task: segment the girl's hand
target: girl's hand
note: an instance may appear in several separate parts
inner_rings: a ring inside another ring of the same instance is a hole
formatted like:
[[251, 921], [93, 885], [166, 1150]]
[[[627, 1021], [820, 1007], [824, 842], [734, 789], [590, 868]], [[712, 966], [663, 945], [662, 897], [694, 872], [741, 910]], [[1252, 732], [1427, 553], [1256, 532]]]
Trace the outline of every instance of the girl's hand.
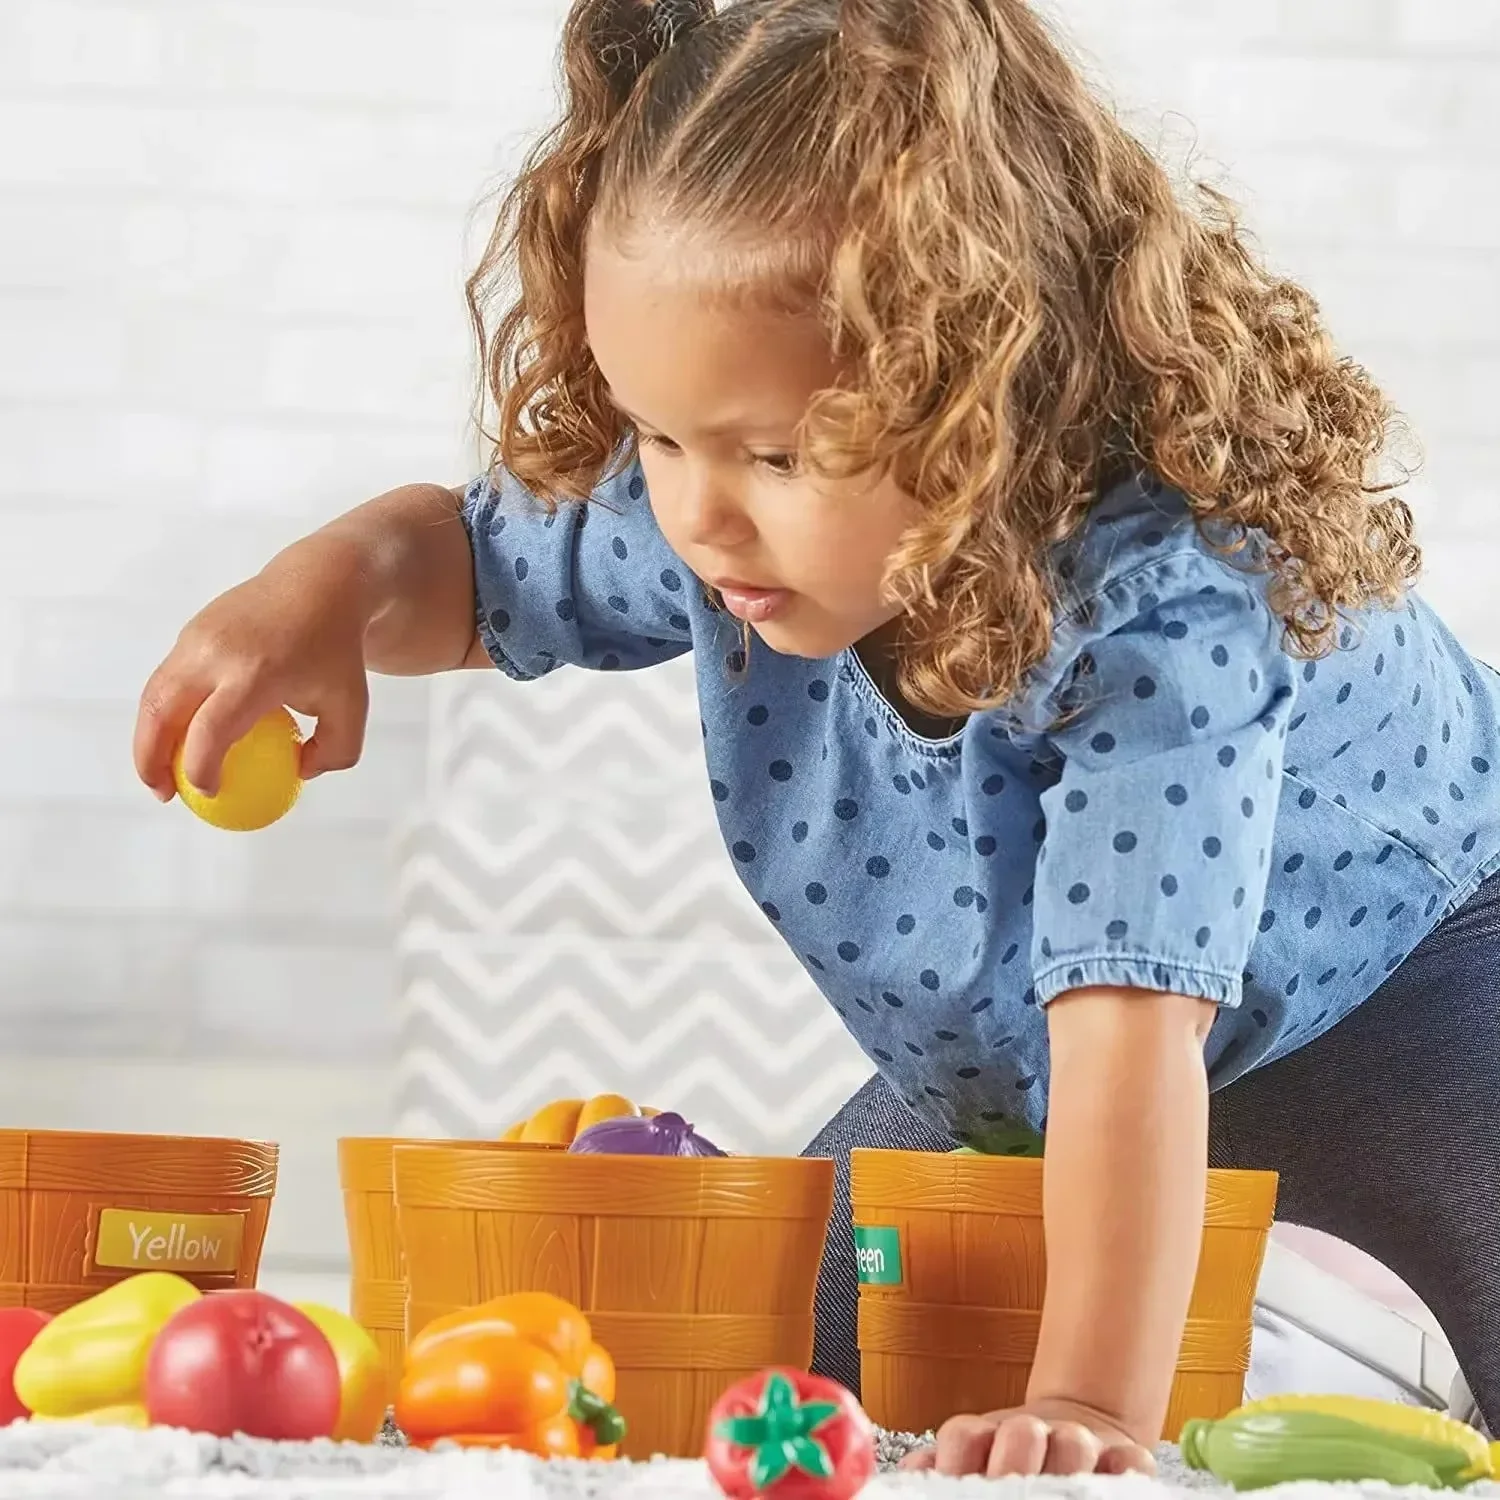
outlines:
[[949, 1476], [1061, 1475], [1083, 1473], [1119, 1474], [1130, 1471], [1153, 1475], [1157, 1470], [1153, 1454], [1113, 1421], [1082, 1405], [1060, 1401], [1044, 1401], [982, 1415], [961, 1415], [948, 1419], [938, 1431], [936, 1444], [912, 1451], [901, 1461], [901, 1469], [928, 1469]]
[[284, 706], [317, 719], [316, 732], [303, 747], [303, 776], [354, 766], [362, 751], [368, 704], [364, 638], [372, 613], [357, 556], [334, 541], [316, 535], [283, 552], [262, 573], [215, 599], [191, 620], [143, 690], [134, 737], [134, 761], [141, 780], [164, 802], [175, 794], [172, 763], [177, 746], [183, 744], [183, 767], [189, 781], [208, 795], [216, 794], [225, 753], [262, 715]]

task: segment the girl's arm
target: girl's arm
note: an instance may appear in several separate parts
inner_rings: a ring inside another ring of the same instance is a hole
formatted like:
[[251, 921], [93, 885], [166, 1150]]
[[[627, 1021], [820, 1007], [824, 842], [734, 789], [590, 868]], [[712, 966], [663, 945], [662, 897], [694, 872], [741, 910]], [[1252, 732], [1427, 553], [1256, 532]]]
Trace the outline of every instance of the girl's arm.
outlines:
[[329, 576], [351, 573], [362, 580], [369, 622], [364, 634], [365, 664], [369, 671], [390, 675], [424, 675], [465, 666], [489, 666], [488, 658], [479, 644], [475, 622], [473, 557], [461, 514], [463, 490], [416, 483], [393, 490], [342, 515], [280, 556], [270, 568], [304, 572], [308, 584], [326, 568]]
[[1044, 1190], [1047, 1292], [1026, 1404], [1063, 1401], [1089, 1408], [1149, 1448], [1161, 1434], [1200, 1251], [1206, 1191], [1208, 1096], [1203, 1048], [1216, 1008], [1203, 1000], [1117, 988], [1091, 988], [1064, 993], [1048, 1005], [1051, 1075]]
[[490, 664], [529, 682], [567, 664], [608, 671], [652, 666], [691, 649], [692, 579], [656, 529], [637, 465], [601, 480], [589, 502], [548, 510], [504, 473], [456, 491], [434, 484], [404, 486], [361, 505], [281, 552], [256, 575], [212, 601], [189, 621], [143, 691], [134, 740], [139, 777], [164, 800], [174, 795], [173, 755], [181, 744], [184, 771], [199, 789], [214, 794], [226, 750], [263, 714], [284, 704], [318, 721], [302, 756], [305, 775], [353, 766], [361, 754], [369, 702], [367, 674], [419, 675]]

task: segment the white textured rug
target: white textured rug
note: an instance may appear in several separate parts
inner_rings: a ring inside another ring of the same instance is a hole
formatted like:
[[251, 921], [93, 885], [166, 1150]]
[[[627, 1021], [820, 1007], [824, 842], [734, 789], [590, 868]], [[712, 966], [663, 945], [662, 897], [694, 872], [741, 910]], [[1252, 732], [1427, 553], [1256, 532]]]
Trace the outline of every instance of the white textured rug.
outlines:
[[[682, 1461], [629, 1464], [546, 1463], [510, 1452], [451, 1451], [425, 1454], [392, 1447], [332, 1444], [277, 1444], [248, 1439], [220, 1440], [172, 1430], [131, 1431], [18, 1424], [0, 1431], [0, 1496], [5, 1500], [296, 1500], [546, 1500], [720, 1500], [702, 1464]], [[872, 1481], [861, 1500], [1171, 1500], [1217, 1488], [1202, 1475], [1184, 1472], [1173, 1450], [1161, 1450], [1162, 1474], [1156, 1481], [1137, 1477], [985, 1481], [887, 1473]], [[1278, 1500], [1345, 1500], [1390, 1495], [1388, 1486], [1305, 1485], [1280, 1487]], [[1500, 1498], [1500, 1485], [1481, 1485], [1466, 1493]]]

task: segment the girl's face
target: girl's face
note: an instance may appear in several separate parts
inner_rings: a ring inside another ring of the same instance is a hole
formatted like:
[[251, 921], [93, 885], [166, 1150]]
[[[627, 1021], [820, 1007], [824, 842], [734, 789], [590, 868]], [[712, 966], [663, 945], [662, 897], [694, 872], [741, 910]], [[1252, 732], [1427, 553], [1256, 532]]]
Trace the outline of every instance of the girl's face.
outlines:
[[877, 631], [900, 612], [881, 597], [881, 582], [887, 560], [915, 516], [914, 503], [889, 480], [824, 482], [798, 472], [797, 430], [812, 397], [832, 383], [835, 372], [828, 344], [816, 320], [729, 308], [673, 269], [686, 258], [682, 246], [659, 241], [627, 256], [602, 243], [591, 248], [586, 268], [585, 311], [590, 349], [619, 409], [637, 430], [652, 509], [670, 546], [704, 583], [720, 591], [727, 609], [781, 653], [812, 658], [830, 657]]

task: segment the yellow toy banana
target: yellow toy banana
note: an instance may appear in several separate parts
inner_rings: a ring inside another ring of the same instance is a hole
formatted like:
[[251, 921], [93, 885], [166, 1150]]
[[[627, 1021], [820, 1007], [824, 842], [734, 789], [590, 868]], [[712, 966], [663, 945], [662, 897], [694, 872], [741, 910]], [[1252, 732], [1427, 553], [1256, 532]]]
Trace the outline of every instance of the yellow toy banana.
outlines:
[[511, 1126], [499, 1139], [503, 1142], [570, 1146], [578, 1134], [603, 1120], [625, 1116], [655, 1117], [660, 1111], [647, 1107], [640, 1107], [622, 1095], [606, 1093], [586, 1099], [562, 1099], [549, 1102], [526, 1119]]

